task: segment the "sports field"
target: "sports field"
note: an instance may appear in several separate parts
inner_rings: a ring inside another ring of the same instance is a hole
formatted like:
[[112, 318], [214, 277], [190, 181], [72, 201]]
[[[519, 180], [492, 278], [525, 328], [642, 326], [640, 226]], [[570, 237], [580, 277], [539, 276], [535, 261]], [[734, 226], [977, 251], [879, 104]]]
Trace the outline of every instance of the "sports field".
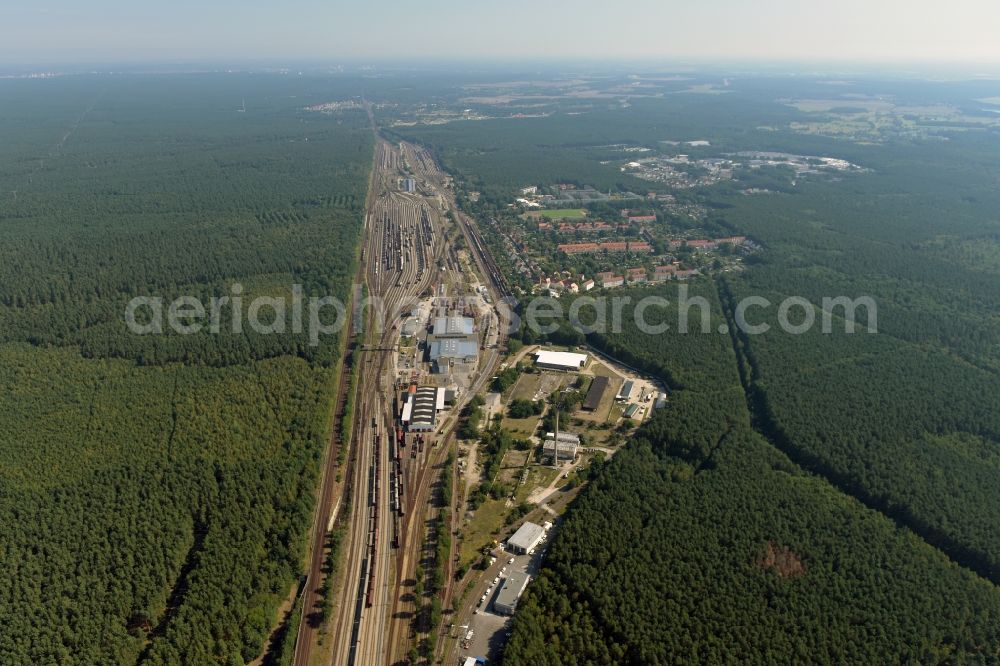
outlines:
[[582, 219], [586, 217], [586, 210], [582, 209], [553, 209], [540, 211], [542, 216], [549, 219]]

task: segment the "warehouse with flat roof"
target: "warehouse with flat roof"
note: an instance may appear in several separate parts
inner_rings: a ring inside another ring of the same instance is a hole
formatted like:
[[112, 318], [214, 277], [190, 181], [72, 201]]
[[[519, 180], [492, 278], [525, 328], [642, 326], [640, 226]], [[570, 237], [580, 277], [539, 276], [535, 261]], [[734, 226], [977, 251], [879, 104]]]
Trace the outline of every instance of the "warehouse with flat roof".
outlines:
[[433, 325], [433, 335], [439, 338], [448, 337], [464, 337], [473, 334], [474, 330], [474, 321], [471, 317], [451, 316], [435, 318]]
[[577, 353], [540, 350], [535, 353], [535, 363], [538, 367], [556, 370], [569, 371], [577, 371], [583, 368], [586, 364], [588, 358], [587, 354]]
[[479, 340], [475, 334], [463, 337], [450, 337], [440, 338], [435, 335], [428, 336], [428, 356], [435, 374], [444, 374], [450, 371], [468, 372], [475, 368], [479, 350]]
[[475, 368], [479, 350], [479, 338], [475, 331], [474, 318], [459, 316], [436, 317], [433, 322], [432, 332], [426, 338], [428, 358], [435, 373], [443, 374], [453, 371], [468, 372]]
[[468, 339], [458, 338], [435, 339], [429, 342], [429, 356], [431, 361], [436, 362], [442, 359], [459, 360], [468, 363], [475, 363], [479, 351], [478, 339], [472, 336]]
[[519, 554], [525, 554], [536, 547], [541, 541], [545, 534], [545, 529], [536, 524], [529, 522], [525, 522], [507, 541], [506, 550]]
[[503, 580], [500, 590], [495, 599], [494, 604], [494, 609], [496, 613], [506, 615], [512, 615], [516, 608], [519, 599], [526, 587], [530, 579], [527, 573], [522, 571], [513, 571]]
[[592, 381], [582, 405], [583, 411], [593, 411], [597, 410], [606, 391], [609, 385], [609, 378], [605, 376], [597, 376]]

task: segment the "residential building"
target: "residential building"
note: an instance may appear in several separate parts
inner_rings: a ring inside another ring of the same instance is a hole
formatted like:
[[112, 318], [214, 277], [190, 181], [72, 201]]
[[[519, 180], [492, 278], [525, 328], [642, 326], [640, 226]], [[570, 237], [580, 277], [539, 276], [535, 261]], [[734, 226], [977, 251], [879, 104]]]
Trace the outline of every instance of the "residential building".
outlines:
[[649, 253], [653, 251], [652, 245], [645, 241], [607, 241], [599, 243], [590, 242], [580, 243], [564, 243], [557, 246], [558, 250], [567, 254], [580, 254], [601, 252], [618, 253], [628, 252], [639, 253]]
[[660, 282], [672, 279], [674, 277], [677, 267], [673, 265], [661, 265], [655, 267], [652, 276], [651, 281], [656, 282]]
[[647, 281], [647, 272], [645, 268], [640, 267], [638, 268], [628, 268], [626, 274], [628, 282], [633, 284], [638, 283], [643, 283]]

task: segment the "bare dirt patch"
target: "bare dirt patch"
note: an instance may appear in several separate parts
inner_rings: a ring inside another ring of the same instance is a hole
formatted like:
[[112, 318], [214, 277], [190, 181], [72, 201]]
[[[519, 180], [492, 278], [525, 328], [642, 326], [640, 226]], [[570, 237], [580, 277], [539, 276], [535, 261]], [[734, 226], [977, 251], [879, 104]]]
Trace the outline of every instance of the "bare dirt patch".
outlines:
[[781, 546], [770, 540], [766, 545], [764, 552], [756, 561], [756, 565], [760, 568], [773, 571], [782, 578], [796, 578], [805, 575], [807, 569], [798, 556], [789, 547]]

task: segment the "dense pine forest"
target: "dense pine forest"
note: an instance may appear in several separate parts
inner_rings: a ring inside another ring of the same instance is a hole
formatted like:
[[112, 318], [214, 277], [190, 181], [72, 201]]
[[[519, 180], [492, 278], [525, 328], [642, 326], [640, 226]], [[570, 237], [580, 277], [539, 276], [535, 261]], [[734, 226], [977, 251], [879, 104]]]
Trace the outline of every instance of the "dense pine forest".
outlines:
[[[510, 664], [829, 663], [883, 663], [888, 659], [909, 663], [988, 662], [1000, 656], [1000, 593], [992, 583], [961, 567], [909, 530], [839, 490], [827, 480], [804, 470], [755, 430], [729, 335], [669, 334], [657, 339], [640, 332], [632, 323], [617, 335], [591, 337], [595, 345], [665, 378], [673, 389], [671, 399], [639, 432], [639, 437], [610, 461], [567, 514], [538, 579], [526, 591], [503, 662]], [[726, 312], [713, 283], [706, 281], [694, 289], [714, 307], [713, 331]], [[649, 321], [677, 321], [676, 306], [664, 309]], [[672, 290], [662, 287], [633, 294], [673, 296]]]
[[7, 664], [243, 664], [259, 656], [281, 605], [297, 584], [312, 507], [319, 460], [327, 436], [338, 340], [331, 337], [312, 347], [304, 334], [256, 335], [223, 326], [222, 334], [136, 336], [125, 327], [124, 308], [133, 296], [226, 296], [238, 282], [245, 297], [286, 295], [296, 282], [309, 294], [347, 296], [373, 144], [364, 112], [316, 115], [302, 109], [358, 91], [337, 80], [273, 75], [119, 75], [0, 81], [0, 234], [0, 571], [0, 662]]

